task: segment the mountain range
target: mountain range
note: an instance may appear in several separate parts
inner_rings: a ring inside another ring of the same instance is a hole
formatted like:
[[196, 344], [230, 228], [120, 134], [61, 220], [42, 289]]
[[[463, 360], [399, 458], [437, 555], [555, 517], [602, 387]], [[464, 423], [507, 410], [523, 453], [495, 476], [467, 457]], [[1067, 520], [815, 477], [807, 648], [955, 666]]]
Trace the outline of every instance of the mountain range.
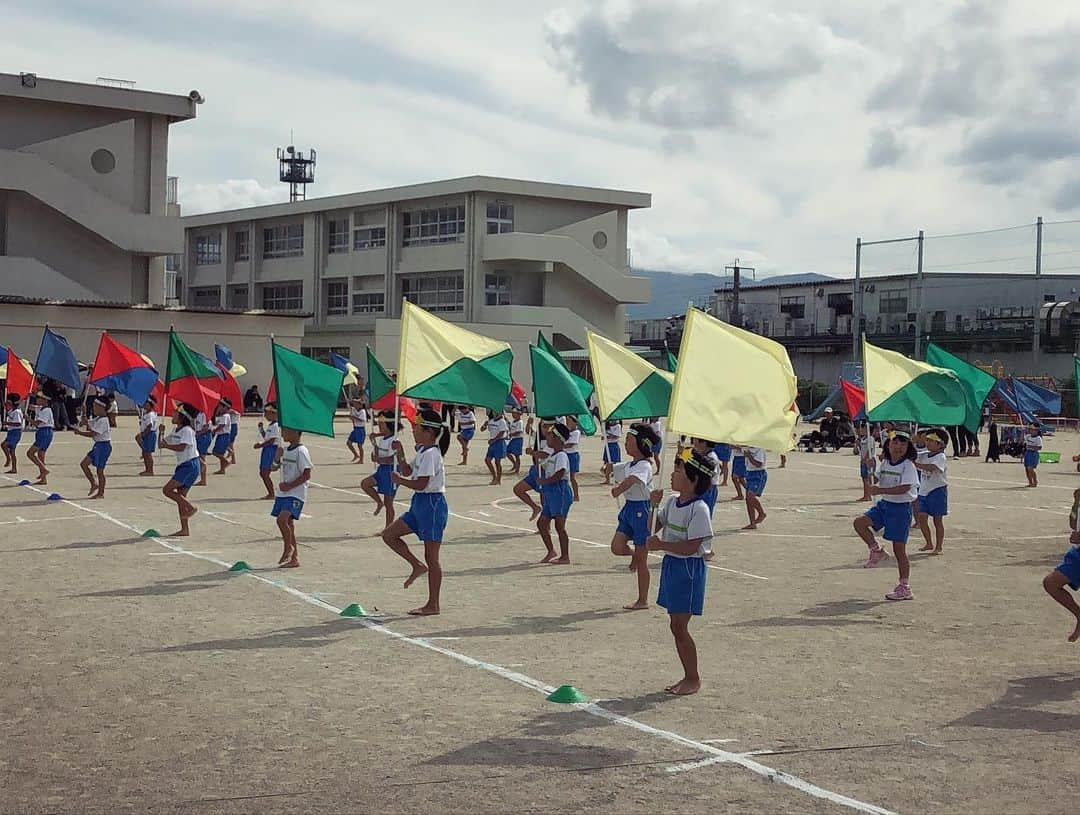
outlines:
[[[646, 304], [628, 305], [626, 309], [629, 319], [656, 319], [684, 313], [689, 302], [702, 306], [707, 305], [707, 299], [716, 289], [731, 285], [733, 277], [702, 273], [686, 274], [667, 271], [635, 268], [630, 272], [635, 276], [648, 278], [651, 283], [651, 301]], [[742, 278], [741, 285], [746, 288], [762, 285], [772, 285], [780, 283], [809, 283], [836, 279], [826, 275], [812, 272], [764, 277], [756, 281], [746, 277]]]

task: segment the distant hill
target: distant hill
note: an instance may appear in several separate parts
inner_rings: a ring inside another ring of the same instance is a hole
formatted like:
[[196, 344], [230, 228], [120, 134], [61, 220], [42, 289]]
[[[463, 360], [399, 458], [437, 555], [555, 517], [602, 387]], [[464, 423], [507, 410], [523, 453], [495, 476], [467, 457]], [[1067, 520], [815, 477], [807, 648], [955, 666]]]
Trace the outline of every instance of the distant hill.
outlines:
[[[643, 269], [632, 269], [632, 275], [648, 278], [651, 282], [652, 299], [650, 303], [626, 306], [629, 319], [653, 319], [684, 313], [688, 302], [696, 302], [711, 295], [716, 289], [731, 285], [731, 277], [703, 273], [685, 274], [666, 271]], [[744, 277], [740, 284], [748, 288], [757, 285], [784, 283], [803, 283], [832, 280], [836, 278], [811, 272], [764, 277], [756, 281]]]

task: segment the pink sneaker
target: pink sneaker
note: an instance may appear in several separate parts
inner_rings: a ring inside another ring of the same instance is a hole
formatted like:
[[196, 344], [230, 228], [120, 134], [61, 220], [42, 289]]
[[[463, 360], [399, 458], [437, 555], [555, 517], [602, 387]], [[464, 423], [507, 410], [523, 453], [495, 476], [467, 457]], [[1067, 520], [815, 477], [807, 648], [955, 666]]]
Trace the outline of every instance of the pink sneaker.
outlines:
[[893, 591], [886, 594], [885, 597], [887, 600], [894, 601], [908, 600], [913, 599], [913, 595], [908, 585], [907, 584], [899, 583]]
[[888, 558], [888, 555], [883, 548], [879, 548], [871, 551], [867, 560], [864, 564], [864, 568], [871, 568], [875, 566], [879, 563]]

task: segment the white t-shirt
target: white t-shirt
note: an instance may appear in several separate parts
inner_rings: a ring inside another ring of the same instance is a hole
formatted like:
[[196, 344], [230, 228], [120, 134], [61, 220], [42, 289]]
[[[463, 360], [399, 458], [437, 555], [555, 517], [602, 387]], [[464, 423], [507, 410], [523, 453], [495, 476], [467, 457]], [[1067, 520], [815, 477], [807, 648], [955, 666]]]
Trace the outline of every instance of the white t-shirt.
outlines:
[[567, 453], [577, 453], [581, 437], [581, 430], [570, 430], [568, 438], [564, 444], [564, 448]]
[[489, 440], [493, 441], [501, 435], [505, 439], [508, 434], [508, 424], [502, 416], [488, 420], [487, 427], [489, 435]]
[[7, 429], [22, 429], [24, 421], [22, 412], [18, 407], [7, 411], [5, 420]]
[[920, 470], [919, 474], [921, 479], [918, 490], [919, 496], [926, 496], [936, 488], [947, 486], [946, 474], [947, 466], [947, 457], [943, 451], [933, 454], [927, 451], [920, 463], [930, 464], [939, 468], [941, 472], [931, 472]]
[[366, 427], [367, 421], [367, 411], [363, 409], [350, 408], [350, 417], [354, 428], [361, 428]]
[[157, 423], [158, 416], [154, 410], [145, 410], [140, 416], [139, 423], [140, 431], [146, 432], [154, 430]]
[[36, 410], [35, 417], [35, 422], [38, 428], [54, 428], [54, 419], [52, 410], [48, 407], [41, 407]]
[[623, 434], [623, 430], [621, 422], [611, 426], [607, 426], [605, 430], [605, 438], [608, 443], [621, 441]]
[[660, 440], [661, 447], [663, 443], [663, 437], [662, 422], [658, 419], [657, 421], [649, 423], [649, 427], [656, 433]]
[[520, 418], [510, 420], [508, 425], [510, 438], [523, 438], [524, 434], [524, 420]]
[[701, 499], [696, 499], [685, 505], [680, 505], [678, 496], [671, 496], [659, 507], [658, 518], [663, 527], [660, 533], [661, 541], [675, 543], [698, 539], [702, 539], [697, 551], [692, 555], [683, 555], [665, 551], [663, 555], [683, 559], [703, 556], [711, 550], [711, 541], [713, 533], [710, 515], [707, 505]]
[[268, 442], [272, 443], [266, 447], [280, 445], [281, 439], [280, 429], [277, 422], [270, 422], [263, 431], [262, 439], [264, 443]]
[[427, 486], [419, 493], [445, 493], [445, 475], [443, 458], [438, 447], [432, 446], [419, 449], [412, 463], [412, 471], [411, 478], [415, 479], [426, 476], [430, 478]]
[[276, 491], [278, 497], [298, 498], [301, 502], [306, 502], [308, 494], [308, 481], [287, 491], [281, 490], [280, 483], [286, 483], [294, 481], [306, 470], [311, 468], [312, 464], [308, 449], [302, 443], [294, 447], [285, 449], [280, 460], [281, 467], [279, 485]]
[[184, 449], [175, 451], [177, 465], [179, 465], [198, 458], [198, 454], [194, 430], [190, 425], [178, 428], [167, 436], [165, 440], [168, 444], [175, 445], [184, 444]]
[[194, 422], [194, 429], [196, 434], [198, 435], [204, 432], [208, 425], [206, 414], [200, 411], [196, 416]]
[[458, 424], [460, 429], [463, 430], [474, 428], [476, 423], [475, 419], [475, 415], [472, 410], [458, 410], [457, 415]]
[[857, 440], [859, 456], [864, 459], [869, 458], [873, 458], [875, 454], [875, 442], [873, 437], [869, 432], [865, 438], [858, 438]]
[[229, 435], [232, 423], [232, 417], [227, 411], [221, 415], [216, 417], [214, 421], [214, 435]]
[[393, 446], [395, 441], [395, 436], [381, 436], [376, 439], [375, 445], [376, 447], [376, 458], [380, 461], [384, 459], [389, 459], [394, 457], [394, 450]]
[[544, 459], [541, 463], [542, 472], [545, 479], [550, 478], [562, 469], [563, 472], [562, 481], [567, 482], [570, 480], [570, 469], [569, 458], [565, 451], [561, 450], [557, 452], [551, 452], [548, 458]]
[[879, 496], [884, 501], [898, 503], [909, 503], [917, 498], [918, 492], [918, 475], [914, 464], [906, 458], [894, 464], [887, 457], [879, 464], [878, 475], [878, 487], [889, 488], [901, 485], [908, 485], [908, 491], [898, 494], [886, 494]]
[[[740, 451], [745, 458], [745, 462], [747, 471], [761, 471], [767, 469], [767, 453], [763, 448], [749, 447]], [[751, 458], [761, 463], [756, 465], [751, 461]]]
[[107, 442], [111, 442], [111, 427], [107, 416], [91, 418], [89, 422], [89, 430], [93, 432], [93, 439], [94, 443]]
[[722, 473], [721, 474], [720, 460], [714, 449], [710, 449], [706, 456], [714, 470], [711, 484], [715, 485], [719, 485]]
[[1041, 435], [1026, 434], [1024, 440], [1026, 451], [1039, 451], [1043, 446], [1043, 441]]
[[647, 459], [623, 462], [614, 465], [615, 480], [620, 484], [628, 478], [634, 478], [634, 485], [621, 495], [628, 501], [650, 501], [649, 493], [653, 475], [653, 470], [651, 461]]

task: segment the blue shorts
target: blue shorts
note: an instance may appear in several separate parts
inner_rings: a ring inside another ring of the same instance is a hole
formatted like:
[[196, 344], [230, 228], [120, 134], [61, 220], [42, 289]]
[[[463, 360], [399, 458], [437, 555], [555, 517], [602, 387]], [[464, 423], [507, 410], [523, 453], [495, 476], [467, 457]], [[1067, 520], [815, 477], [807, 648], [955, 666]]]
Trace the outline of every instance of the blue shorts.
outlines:
[[86, 457], [96, 469], [104, 469], [112, 453], [112, 446], [110, 442], [95, 442]]
[[948, 515], [947, 486], [942, 486], [933, 490], [925, 496], [919, 496], [917, 500], [917, 511], [928, 515], [932, 517], [940, 517]]
[[475, 428], [461, 429], [457, 437], [465, 442], [469, 442], [474, 437], [475, 433]]
[[1030, 450], [1025, 452], [1023, 458], [1023, 464], [1025, 468], [1036, 468], [1039, 463], [1039, 452], [1037, 451]]
[[739, 455], [734, 457], [732, 467], [732, 477], [745, 477], [747, 473], [746, 466], [745, 456]]
[[751, 470], [746, 472], [745, 477], [745, 490], [758, 496], [762, 495], [766, 485], [768, 473], [767, 470]]
[[718, 490], [717, 485], [713, 484], [709, 488], [701, 497], [701, 500], [706, 504], [709, 509], [710, 515], [714, 512], [715, 506], [718, 500]]
[[650, 503], [646, 501], [627, 501], [619, 512], [618, 519], [617, 532], [622, 534], [638, 548], [645, 546], [647, 540], [650, 534], [649, 526], [650, 510]]
[[142, 452], [149, 453], [154, 453], [157, 449], [157, 431], [154, 430], [143, 432], [140, 442], [140, 448]]
[[380, 464], [377, 468], [374, 475], [377, 494], [385, 496], [395, 497], [398, 485], [393, 482], [392, 477], [394, 470], [393, 464]]
[[605, 462], [613, 464], [620, 463], [621, 461], [621, 447], [619, 442], [613, 442], [609, 441], [606, 445], [605, 452]]
[[700, 616], [703, 610], [707, 573], [707, 567], [702, 557], [680, 558], [665, 554], [662, 562], [657, 604], [666, 609], [669, 614], [690, 614]]
[[42, 451], [48, 450], [53, 440], [54, 434], [54, 429], [48, 427], [38, 428], [35, 432], [35, 438], [33, 446]]
[[278, 448], [276, 444], [270, 446], [261, 448], [260, 457], [260, 471], [271, 471], [274, 465]]
[[210, 448], [213, 437], [211, 433], [204, 433], [196, 435], [196, 448], [200, 457], [206, 455]]
[[507, 454], [519, 457], [523, 455], [524, 445], [524, 441], [523, 436], [509, 439], [507, 446]]
[[538, 473], [536, 465], [533, 465], [529, 470], [527, 475], [522, 479], [531, 490], [539, 492], [542, 491], [538, 482]]
[[571, 473], [576, 473], [580, 472], [580, 468], [581, 456], [579, 452], [572, 452], [567, 454]]
[[909, 502], [902, 503], [880, 500], [864, 514], [871, 520], [874, 531], [884, 530], [883, 537], [893, 543], [906, 544], [910, 532], [912, 516], [912, 508]]
[[219, 456], [224, 455], [228, 450], [231, 441], [230, 434], [218, 434], [214, 439], [213, 449], [212, 451], [214, 455]]
[[871, 471], [863, 461], [860, 461], [860, 477], [863, 479], [869, 478], [871, 475]]
[[714, 446], [714, 451], [718, 459], [722, 462], [730, 461], [732, 454], [730, 445], [725, 443], [720, 443]]
[[500, 461], [506, 457], [507, 448], [507, 444], [505, 440], [489, 441], [486, 458], [498, 461]]
[[400, 518], [421, 541], [441, 543], [443, 538], [448, 519], [449, 511], [444, 493], [414, 493], [412, 497], [409, 510]]
[[1073, 545], [1066, 553], [1061, 563], [1056, 567], [1056, 571], [1065, 576], [1068, 581], [1069, 586], [1074, 590], [1080, 590], [1080, 546]]
[[197, 458], [194, 458], [177, 465], [172, 476], [172, 480], [175, 481], [185, 488], [190, 488], [198, 479], [200, 475], [200, 465]]
[[275, 497], [274, 503], [270, 513], [272, 517], [277, 517], [283, 512], [288, 512], [291, 517], [295, 520], [299, 520], [305, 503], [296, 497]]
[[366, 427], [358, 426], [353, 428], [347, 439], [348, 443], [363, 445], [366, 439]]
[[542, 517], [556, 518], [568, 516], [573, 500], [573, 493], [569, 481], [562, 480], [552, 484], [544, 485], [541, 491], [541, 513]]
[[22, 433], [22, 429], [12, 429], [7, 431], [5, 442], [6, 446], [11, 450], [15, 450], [21, 439]]
[[230, 442], [230, 447], [234, 443], [238, 435], [239, 428], [238, 424], [234, 421], [230, 428], [229, 436]]

